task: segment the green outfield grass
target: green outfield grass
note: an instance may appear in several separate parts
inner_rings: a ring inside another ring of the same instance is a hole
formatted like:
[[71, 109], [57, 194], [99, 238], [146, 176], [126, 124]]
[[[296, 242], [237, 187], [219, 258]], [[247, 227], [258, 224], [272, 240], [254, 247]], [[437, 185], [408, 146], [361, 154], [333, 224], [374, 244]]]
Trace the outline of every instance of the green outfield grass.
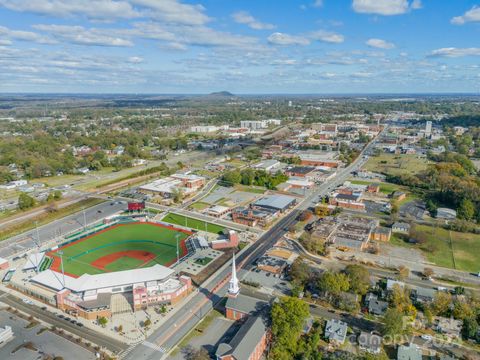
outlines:
[[224, 227], [214, 224], [181, 215], [169, 213], [161, 221], [167, 222], [173, 224], [179, 225], [193, 229], [219, 234], [223, 231]]
[[[98, 274], [107, 271], [114, 271], [127, 270], [139, 267], [147, 267], [155, 264], [168, 265], [176, 261], [176, 237], [178, 236], [181, 245], [188, 235], [182, 232], [148, 223], [130, 223], [110, 228], [83, 239], [62, 247], [64, 271], [69, 274], [79, 276], [83, 274]], [[134, 257], [123, 256], [105, 265], [104, 270], [91, 264], [102, 257], [125, 251], [136, 251], [155, 254], [155, 258], [145, 263], [141, 260]], [[59, 265], [59, 254], [55, 251], [49, 255], [55, 257]], [[184, 247], [180, 245], [180, 256], [185, 253]]]

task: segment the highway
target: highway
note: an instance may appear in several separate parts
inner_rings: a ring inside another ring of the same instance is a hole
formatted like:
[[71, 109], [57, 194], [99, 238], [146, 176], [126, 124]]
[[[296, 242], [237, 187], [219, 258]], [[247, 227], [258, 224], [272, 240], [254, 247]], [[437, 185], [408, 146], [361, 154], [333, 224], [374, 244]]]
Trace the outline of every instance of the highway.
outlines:
[[[225, 295], [230, 274], [230, 267], [226, 266], [216, 273], [207, 281], [208, 285], [199, 289], [198, 293], [179, 311], [174, 314], [163, 324], [141, 343], [131, 347], [121, 355], [122, 358], [131, 359], [143, 359], [156, 360], [160, 358], [166, 358], [168, 354], [198, 323]], [[260, 257], [280, 239], [286, 232], [290, 225], [294, 224], [299, 213], [304, 210], [318, 203], [318, 197], [323, 196], [336, 186], [343, 183], [350, 176], [351, 172], [359, 169], [366, 161], [364, 154], [372, 148], [374, 142], [370, 142], [363, 150], [354, 162], [345, 168], [339, 170], [334, 178], [320, 185], [300, 202], [295, 209], [290, 212], [275, 224], [244, 252], [237, 257], [237, 268], [250, 268], [255, 262]]]

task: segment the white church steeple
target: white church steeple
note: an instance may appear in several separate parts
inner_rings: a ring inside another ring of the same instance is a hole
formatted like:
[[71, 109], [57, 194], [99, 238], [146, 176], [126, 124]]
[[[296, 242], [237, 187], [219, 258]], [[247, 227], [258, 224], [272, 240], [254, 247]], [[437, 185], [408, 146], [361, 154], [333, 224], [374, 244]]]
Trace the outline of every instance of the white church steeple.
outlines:
[[235, 254], [233, 254], [232, 265], [232, 273], [231, 278], [229, 282], [228, 295], [230, 297], [236, 297], [240, 291], [238, 278], [237, 277], [236, 271]]

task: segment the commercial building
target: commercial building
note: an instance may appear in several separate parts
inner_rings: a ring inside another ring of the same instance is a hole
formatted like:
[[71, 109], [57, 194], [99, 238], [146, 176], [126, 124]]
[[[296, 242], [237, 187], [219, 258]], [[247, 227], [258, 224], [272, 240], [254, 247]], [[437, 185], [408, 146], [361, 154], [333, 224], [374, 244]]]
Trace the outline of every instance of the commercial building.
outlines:
[[214, 205], [204, 211], [204, 213], [210, 216], [216, 217], [219, 218], [226, 215], [227, 214], [231, 211], [231, 208], [224, 206], [218, 205]]
[[266, 120], [251, 120], [241, 121], [240, 126], [242, 128], [246, 128], [250, 130], [260, 130], [265, 129], [272, 125], [276, 126], [281, 125], [281, 120], [277, 119], [270, 119]]
[[275, 217], [276, 211], [264, 209], [258, 209], [254, 207], [251, 206], [247, 207], [237, 207], [232, 210], [232, 219], [234, 222], [242, 224], [248, 226], [257, 226], [266, 227]]
[[139, 191], [146, 194], [157, 196], [161, 196], [164, 198], [172, 198], [176, 192], [181, 192], [184, 196], [188, 196], [192, 195], [205, 185], [206, 180], [204, 177], [191, 174], [175, 174], [168, 177], [156, 180], [152, 182], [139, 187]]
[[291, 196], [283, 195], [268, 195], [256, 201], [251, 205], [256, 208], [267, 209], [282, 213], [286, 211], [296, 205], [296, 198]]
[[235, 248], [238, 246], [239, 242], [239, 238], [238, 233], [233, 230], [229, 230], [226, 239], [214, 240], [211, 243], [211, 247], [216, 250], [231, 248]]
[[298, 154], [301, 161], [301, 165], [310, 166], [325, 166], [331, 168], [337, 168], [341, 162], [335, 158], [337, 158], [337, 153], [332, 152], [320, 153], [315, 153], [302, 153]]
[[279, 161], [271, 159], [267, 159], [269, 160], [264, 160], [258, 163], [253, 165], [253, 168], [266, 171], [267, 172], [272, 172], [280, 168], [281, 164]]
[[350, 193], [352, 194], [347, 193], [335, 192], [329, 199], [329, 204], [343, 208], [351, 209], [355, 210], [364, 211], [365, 209], [365, 205], [363, 202], [361, 193]]

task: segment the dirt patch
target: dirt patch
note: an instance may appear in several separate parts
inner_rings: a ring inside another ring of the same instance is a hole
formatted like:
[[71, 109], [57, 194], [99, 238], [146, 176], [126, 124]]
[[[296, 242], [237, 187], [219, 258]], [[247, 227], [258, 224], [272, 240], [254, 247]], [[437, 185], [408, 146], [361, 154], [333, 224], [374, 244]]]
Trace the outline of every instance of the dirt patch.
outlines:
[[95, 267], [106, 271], [105, 266], [106, 266], [123, 257], [128, 257], [136, 259], [142, 261], [140, 267], [152, 260], [155, 259], [156, 255], [152, 253], [138, 250], [129, 250], [127, 251], [122, 251], [106, 255], [97, 259], [90, 264]]

